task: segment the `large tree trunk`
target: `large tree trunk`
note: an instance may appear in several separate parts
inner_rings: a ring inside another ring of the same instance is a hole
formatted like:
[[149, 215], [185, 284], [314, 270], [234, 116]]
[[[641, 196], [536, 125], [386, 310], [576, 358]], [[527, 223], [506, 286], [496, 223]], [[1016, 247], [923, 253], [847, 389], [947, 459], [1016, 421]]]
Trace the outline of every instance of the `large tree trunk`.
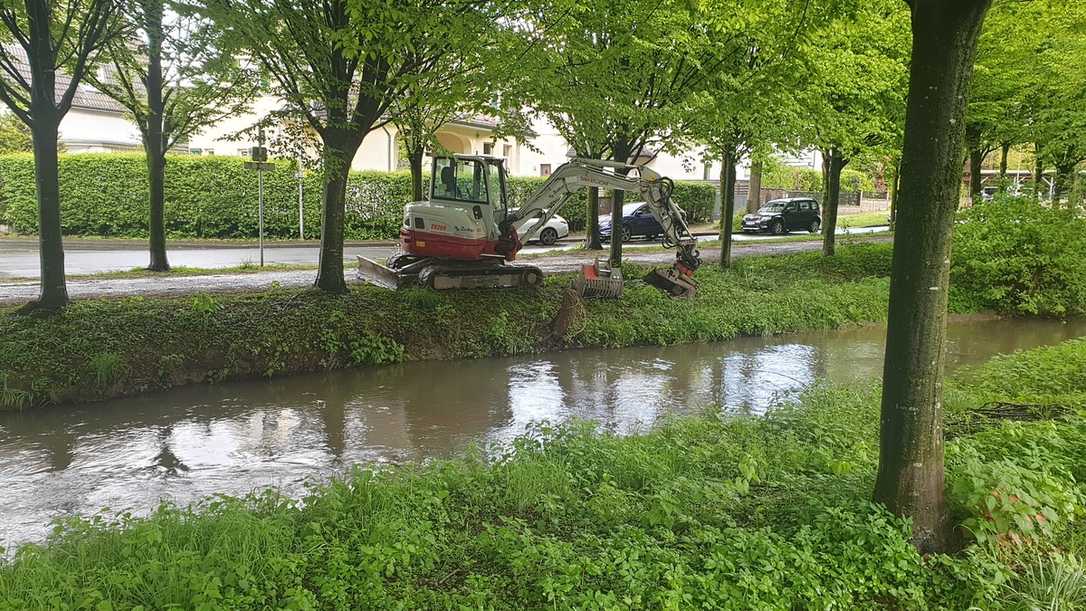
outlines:
[[344, 137], [330, 137], [325, 142], [323, 163], [324, 181], [322, 195], [322, 217], [321, 244], [318, 273], [314, 286], [325, 292], [334, 293], [347, 293], [347, 288], [344, 278], [343, 255], [345, 200], [347, 182], [350, 164], [359, 145]]
[[902, 176], [898, 222], [901, 233], [909, 237], [908, 243], [896, 241], [893, 255], [881, 415], [880, 456], [874, 498], [894, 513], [911, 519], [914, 543], [923, 553], [945, 550], [949, 533], [944, 496], [944, 466], [942, 416], [942, 382], [951, 237], [961, 184], [961, 155], [965, 112], [977, 39], [990, 0], [912, 0], [912, 58], [901, 172]]
[[[616, 267], [621, 265], [622, 258], [623, 208], [625, 197], [624, 191], [616, 189], [612, 195], [611, 228], [610, 257], [610, 264]], [[613, 160], [623, 163], [628, 163], [631, 152], [631, 145], [624, 138], [616, 138], [613, 148]], [[615, 170], [624, 174], [625, 170]]]
[[170, 267], [167, 259], [164, 205], [164, 182], [166, 145], [164, 131], [163, 81], [161, 48], [163, 36], [162, 2], [146, 2], [144, 6], [144, 24], [148, 37], [147, 93], [148, 113], [144, 136], [144, 146], [149, 178], [149, 240], [150, 260], [147, 270], [162, 272], [169, 271]]
[[55, 310], [66, 306], [69, 301], [66, 285], [62, 233], [59, 182], [58, 149], [57, 141], [59, 121], [55, 111], [43, 108], [33, 112], [34, 122], [32, 129], [35, 168], [36, 194], [39, 218], [40, 283], [41, 293], [37, 302], [28, 305], [28, 310]]
[[900, 159], [897, 159], [894, 164], [892, 180], [889, 187], [890, 206], [889, 215], [889, 227], [890, 231], [895, 231], [896, 227], [896, 221], [898, 206], [897, 206], [899, 190], [901, 169]]
[[755, 213], [760, 208], [761, 202], [760, 191], [761, 193], [762, 171], [762, 161], [755, 159], [751, 162], [749, 185], [748, 196], [745, 210], [749, 213]]
[[823, 256], [831, 256], [835, 255], [835, 242], [838, 211], [840, 200], [840, 182], [842, 170], [848, 161], [842, 155], [839, 149], [835, 148], [829, 150], [829, 160], [827, 168], [825, 199], [822, 208]]
[[731, 255], [733, 239], [735, 207], [736, 161], [736, 152], [734, 148], [730, 148], [724, 152], [721, 164], [720, 181], [722, 208], [720, 223], [719, 235], [721, 246], [721, 252], [719, 264], [722, 270], [731, 267]]
[[603, 248], [599, 232], [599, 187], [589, 187], [587, 193], [586, 230], [586, 236], [584, 246], [586, 250], [602, 250]]
[[32, 72], [29, 113], [32, 118], [31, 131], [35, 164], [35, 182], [39, 221], [40, 293], [38, 300], [27, 305], [20, 311], [27, 312], [38, 310], [50, 311], [62, 308], [69, 302], [66, 286], [59, 187], [58, 131], [62, 115], [56, 105], [55, 72], [53, 65], [55, 56], [50, 30], [50, 9], [46, 3], [27, 3], [31, 50], [28, 58]]
[[151, 271], [162, 272], [169, 271], [170, 267], [167, 257], [164, 206], [164, 181], [166, 160], [165, 155], [155, 150], [148, 148], [146, 152], [149, 180], [149, 238], [150, 260], [147, 269]]
[[969, 158], [970, 178], [969, 183], [970, 199], [973, 204], [977, 204], [981, 201], [982, 185], [982, 166], [985, 155], [983, 150], [976, 148], [970, 148], [969, 153]]
[[408, 151], [408, 157], [411, 177], [412, 189], [412, 202], [424, 201], [423, 186], [423, 171], [422, 167], [424, 150], [421, 147], [417, 149]]

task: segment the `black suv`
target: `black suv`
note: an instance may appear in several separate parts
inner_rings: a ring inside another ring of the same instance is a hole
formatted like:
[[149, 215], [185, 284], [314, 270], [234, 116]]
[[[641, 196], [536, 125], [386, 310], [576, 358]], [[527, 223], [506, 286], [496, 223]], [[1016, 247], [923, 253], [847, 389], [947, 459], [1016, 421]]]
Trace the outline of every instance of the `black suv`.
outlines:
[[790, 198], [769, 201], [755, 213], [745, 215], [742, 224], [742, 232], [769, 232], [777, 235], [797, 230], [804, 230], [814, 233], [818, 232], [821, 224], [819, 205], [815, 200], [808, 198]]

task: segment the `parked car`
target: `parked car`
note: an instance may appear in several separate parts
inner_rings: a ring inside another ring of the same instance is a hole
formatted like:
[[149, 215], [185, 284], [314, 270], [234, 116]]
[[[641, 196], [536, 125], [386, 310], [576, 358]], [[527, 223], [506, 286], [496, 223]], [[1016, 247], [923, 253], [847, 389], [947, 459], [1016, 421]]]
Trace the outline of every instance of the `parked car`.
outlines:
[[755, 213], [745, 215], [742, 224], [742, 232], [766, 232], [778, 235], [797, 230], [805, 230], [815, 234], [820, 229], [821, 221], [819, 205], [815, 200], [807, 198], [788, 198], [769, 201]]
[[[622, 209], [622, 217], [621, 238], [623, 242], [629, 241], [636, 237], [642, 236], [650, 239], [654, 239], [663, 233], [663, 228], [652, 213], [650, 207], [645, 202], [637, 202], [624, 205]], [[599, 229], [601, 238], [604, 242], [610, 240], [612, 232], [612, 219], [610, 215], [599, 216]]]
[[[556, 214], [550, 219], [531, 241], [537, 241], [542, 244], [547, 246], [552, 245], [559, 239], [569, 235], [569, 224], [565, 219]], [[539, 222], [539, 217], [531, 217], [521, 221], [520, 224], [515, 227], [518, 235], [522, 235], [527, 231], [535, 226]]]

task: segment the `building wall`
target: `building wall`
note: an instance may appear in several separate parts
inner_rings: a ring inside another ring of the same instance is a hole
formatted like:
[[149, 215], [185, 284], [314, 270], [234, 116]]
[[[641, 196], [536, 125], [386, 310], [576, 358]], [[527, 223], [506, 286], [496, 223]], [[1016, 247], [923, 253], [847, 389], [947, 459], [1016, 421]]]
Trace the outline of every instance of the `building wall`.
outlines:
[[105, 112], [73, 107], [61, 122], [58, 139], [68, 152], [97, 152], [142, 151], [142, 140], [137, 125], [125, 116], [119, 113]]

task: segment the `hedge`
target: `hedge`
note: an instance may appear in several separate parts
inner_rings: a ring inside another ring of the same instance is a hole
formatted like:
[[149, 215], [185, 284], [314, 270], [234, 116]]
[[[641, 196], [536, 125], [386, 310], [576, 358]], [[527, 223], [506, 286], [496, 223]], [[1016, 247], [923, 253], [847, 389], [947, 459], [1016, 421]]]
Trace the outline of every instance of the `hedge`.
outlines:
[[[257, 173], [244, 167], [244, 158], [170, 155], [166, 167], [166, 222], [168, 234], [174, 237], [225, 238], [253, 237], [257, 236]], [[141, 154], [83, 154], [61, 155], [60, 172], [63, 233], [70, 235], [141, 237], [147, 236], [147, 184], [145, 160]], [[349, 180], [345, 234], [348, 239], [395, 238], [402, 218], [402, 207], [411, 200], [410, 175], [405, 172], [352, 171]], [[0, 224], [6, 224], [19, 233], [34, 234], [37, 230], [33, 157], [28, 154], [0, 155]], [[282, 160], [264, 174], [265, 228], [267, 236], [285, 238], [298, 237], [298, 183], [292, 163]], [[707, 183], [676, 183], [675, 198], [695, 222], [710, 220], [716, 189]], [[321, 180], [320, 173], [307, 173], [302, 181], [306, 237], [319, 238]], [[539, 177], [512, 177], [509, 182], [510, 204], [515, 207], [547, 179]], [[585, 208], [583, 195], [580, 202], [571, 202], [561, 212], [574, 229], [584, 228]]]

